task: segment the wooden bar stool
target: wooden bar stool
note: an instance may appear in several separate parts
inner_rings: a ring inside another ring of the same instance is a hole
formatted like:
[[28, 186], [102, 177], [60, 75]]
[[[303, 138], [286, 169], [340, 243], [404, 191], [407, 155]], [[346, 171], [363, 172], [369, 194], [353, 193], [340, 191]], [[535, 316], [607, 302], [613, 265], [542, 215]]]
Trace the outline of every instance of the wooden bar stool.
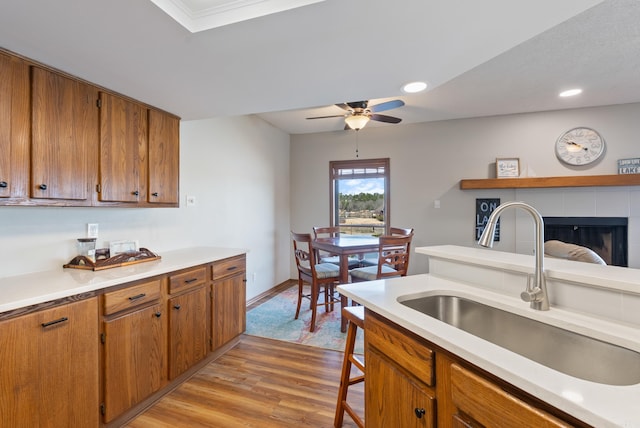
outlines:
[[[344, 357], [341, 376], [334, 422], [334, 428], [342, 427], [345, 410], [350, 415], [353, 420], [360, 428], [364, 428], [364, 421], [353, 409], [347, 402], [347, 394], [349, 386], [365, 381], [365, 371], [364, 362], [358, 358], [354, 353], [356, 338], [357, 328], [364, 329], [364, 306], [348, 306], [342, 308], [342, 315], [348, 322], [347, 336], [345, 346]], [[351, 370], [353, 364], [362, 372], [362, 375], [351, 377]]]

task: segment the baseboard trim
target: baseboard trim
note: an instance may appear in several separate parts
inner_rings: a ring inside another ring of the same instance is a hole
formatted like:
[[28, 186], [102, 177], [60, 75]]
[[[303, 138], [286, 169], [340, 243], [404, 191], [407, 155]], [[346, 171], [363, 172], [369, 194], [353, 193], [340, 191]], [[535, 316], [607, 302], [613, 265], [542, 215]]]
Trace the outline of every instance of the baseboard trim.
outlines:
[[247, 310], [251, 309], [267, 300], [292, 286], [292, 285], [297, 284], [297, 280], [289, 279], [258, 295], [251, 299], [247, 301]]

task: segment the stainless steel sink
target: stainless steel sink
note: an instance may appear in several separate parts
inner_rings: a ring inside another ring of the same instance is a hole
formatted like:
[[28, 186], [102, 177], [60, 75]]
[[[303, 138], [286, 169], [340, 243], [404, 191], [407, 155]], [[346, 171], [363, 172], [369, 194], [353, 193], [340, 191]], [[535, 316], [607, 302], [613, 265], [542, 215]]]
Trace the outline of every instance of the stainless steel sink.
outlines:
[[404, 305], [546, 366], [571, 376], [598, 383], [613, 385], [631, 385], [640, 383], [640, 353], [632, 350], [534, 320], [461, 297], [445, 295], [434, 295], [399, 302]]

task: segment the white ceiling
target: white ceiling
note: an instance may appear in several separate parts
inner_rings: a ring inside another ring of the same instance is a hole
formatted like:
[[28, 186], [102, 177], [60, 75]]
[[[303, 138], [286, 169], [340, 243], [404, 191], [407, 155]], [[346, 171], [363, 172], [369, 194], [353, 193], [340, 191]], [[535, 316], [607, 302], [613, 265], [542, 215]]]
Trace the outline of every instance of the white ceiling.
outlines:
[[[406, 106], [384, 113], [403, 118], [402, 125], [370, 123], [368, 126], [401, 126], [407, 123], [640, 101], [640, 0], [328, 0], [192, 34], [149, 0], [4, 0], [0, 2], [0, 46], [181, 116], [185, 120], [255, 113], [289, 133], [337, 131], [344, 127], [341, 118], [306, 121], [305, 116], [340, 114], [341, 110], [331, 105], [348, 101], [404, 99]], [[403, 95], [399, 87], [410, 80], [426, 80], [431, 85], [424, 94]], [[560, 90], [578, 86], [586, 92], [571, 99], [558, 99], [557, 94]]]

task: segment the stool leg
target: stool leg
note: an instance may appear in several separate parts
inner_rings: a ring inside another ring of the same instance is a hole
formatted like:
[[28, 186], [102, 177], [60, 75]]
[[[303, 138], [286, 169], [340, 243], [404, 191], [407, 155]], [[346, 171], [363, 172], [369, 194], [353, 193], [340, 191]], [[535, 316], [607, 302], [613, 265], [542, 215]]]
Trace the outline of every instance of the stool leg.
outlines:
[[350, 373], [352, 365], [350, 357], [353, 353], [356, 339], [357, 327], [354, 323], [349, 322], [347, 332], [342, 370], [336, 408], [336, 412], [334, 420], [334, 427], [337, 428], [342, 427], [344, 415], [344, 402], [346, 401], [349, 384]]

